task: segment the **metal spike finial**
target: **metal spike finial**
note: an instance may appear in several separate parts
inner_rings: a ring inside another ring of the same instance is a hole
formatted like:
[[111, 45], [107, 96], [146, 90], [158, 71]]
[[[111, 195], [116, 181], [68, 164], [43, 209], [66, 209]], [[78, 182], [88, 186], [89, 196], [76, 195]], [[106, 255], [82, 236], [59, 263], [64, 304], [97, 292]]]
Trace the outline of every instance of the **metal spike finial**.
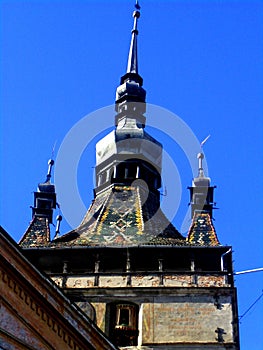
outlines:
[[59, 237], [60, 229], [60, 224], [62, 220], [62, 216], [60, 215], [59, 214], [56, 218], [57, 222], [56, 225], [55, 238], [58, 238]]
[[136, 0], [135, 7], [137, 10], [140, 10], [141, 6], [140, 8], [139, 2], [140, 1]]
[[48, 164], [48, 170], [46, 182], [50, 181], [51, 176], [52, 168], [54, 164], [54, 160], [53, 159], [49, 159]]
[[198, 153], [197, 157], [198, 159], [198, 176], [202, 176], [204, 175], [203, 170], [203, 164], [204, 154], [202, 153]]
[[[203, 166], [203, 162], [204, 156], [203, 152], [201, 152], [197, 154], [198, 162], [198, 175], [199, 177], [203, 177], [204, 175]], [[206, 142], [207, 142], [211, 135], [210, 134], [200, 143], [201, 151], [203, 147]]]

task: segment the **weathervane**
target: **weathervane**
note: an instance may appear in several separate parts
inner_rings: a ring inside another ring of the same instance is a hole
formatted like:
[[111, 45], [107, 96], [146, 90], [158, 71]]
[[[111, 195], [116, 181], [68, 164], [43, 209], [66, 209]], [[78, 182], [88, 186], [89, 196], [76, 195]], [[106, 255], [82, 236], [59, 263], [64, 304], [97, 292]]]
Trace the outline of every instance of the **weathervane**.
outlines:
[[201, 149], [203, 146], [207, 141], [210, 137], [212, 135], [209, 134], [200, 144]]

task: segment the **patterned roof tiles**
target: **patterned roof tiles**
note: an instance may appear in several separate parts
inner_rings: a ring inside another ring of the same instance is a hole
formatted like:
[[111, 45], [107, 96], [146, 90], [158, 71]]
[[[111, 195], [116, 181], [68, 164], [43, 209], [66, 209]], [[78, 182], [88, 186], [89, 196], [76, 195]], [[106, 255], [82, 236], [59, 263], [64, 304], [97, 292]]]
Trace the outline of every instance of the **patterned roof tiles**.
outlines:
[[209, 213], [203, 212], [195, 212], [194, 217], [193, 215], [192, 223], [189, 230], [187, 238], [187, 242], [191, 244], [192, 245], [211, 246], [215, 246], [220, 245], [219, 241], [218, 239]]
[[32, 220], [29, 226], [24, 235], [21, 239], [19, 243], [20, 246], [25, 247], [32, 247], [45, 246], [49, 244], [50, 238], [50, 233], [49, 222], [47, 217], [42, 217], [35, 215]]
[[173, 244], [176, 242], [185, 242], [185, 240], [165, 216], [159, 207], [159, 203], [155, 194], [147, 193], [139, 186], [114, 185], [109, 189], [97, 195], [82, 222], [76, 229], [53, 241], [51, 245], [66, 245], [75, 246], [82, 245], [101, 246], [124, 245], [155, 244], [153, 240], [157, 237], [162, 238], [159, 244]]
[[195, 213], [186, 239], [181, 235], [167, 218], [159, 207], [159, 202], [155, 194], [150, 192], [148, 193], [140, 187], [120, 185], [114, 185], [96, 196], [80, 225], [75, 229], [60, 237], [50, 242], [50, 232], [48, 219], [44, 217], [35, 216], [26, 232], [19, 243], [21, 247], [38, 247], [49, 246], [53, 247], [82, 246], [122, 246], [143, 245], [210, 246], [215, 246], [220, 245], [209, 213], [203, 212], [197, 212]]

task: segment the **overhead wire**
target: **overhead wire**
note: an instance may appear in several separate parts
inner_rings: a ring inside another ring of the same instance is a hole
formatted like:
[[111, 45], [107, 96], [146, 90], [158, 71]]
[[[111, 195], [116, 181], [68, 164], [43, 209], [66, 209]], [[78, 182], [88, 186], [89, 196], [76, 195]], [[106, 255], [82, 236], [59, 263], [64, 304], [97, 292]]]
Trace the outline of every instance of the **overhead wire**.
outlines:
[[262, 297], [263, 295], [263, 289], [261, 294], [251, 305], [239, 318], [239, 323], [243, 317], [244, 319], [244, 317], [257, 303]]

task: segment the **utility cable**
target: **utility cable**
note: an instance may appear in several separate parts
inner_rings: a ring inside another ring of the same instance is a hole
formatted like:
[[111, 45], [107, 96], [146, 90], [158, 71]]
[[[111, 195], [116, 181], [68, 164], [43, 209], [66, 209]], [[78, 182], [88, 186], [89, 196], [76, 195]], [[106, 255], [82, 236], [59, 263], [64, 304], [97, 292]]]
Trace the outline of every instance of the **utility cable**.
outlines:
[[262, 298], [263, 294], [263, 289], [261, 294], [255, 301], [239, 318], [239, 323], [243, 317], [249, 312], [258, 301]]

